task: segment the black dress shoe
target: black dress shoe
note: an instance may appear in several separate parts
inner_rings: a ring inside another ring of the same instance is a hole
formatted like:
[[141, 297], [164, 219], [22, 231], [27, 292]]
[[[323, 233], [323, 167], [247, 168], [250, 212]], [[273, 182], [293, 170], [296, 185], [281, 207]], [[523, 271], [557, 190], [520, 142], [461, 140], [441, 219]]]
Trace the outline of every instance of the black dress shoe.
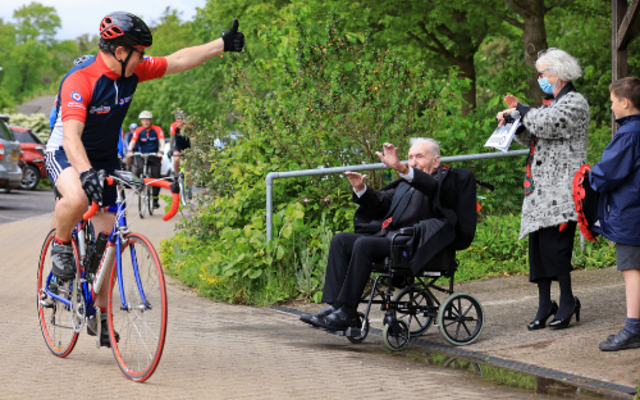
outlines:
[[605, 351], [617, 351], [627, 349], [637, 348], [640, 347], [640, 335], [635, 335], [623, 328], [622, 330], [615, 335], [610, 335], [605, 342], [601, 342], [599, 345], [600, 350]]
[[326, 316], [337, 310], [332, 305], [328, 305], [328, 306], [317, 312], [313, 314], [305, 313], [300, 316], [300, 320], [306, 323], [311, 323], [311, 319], [315, 317], [317, 318]]
[[549, 323], [549, 327], [555, 329], [563, 329], [569, 327], [572, 318], [575, 313], [576, 317], [576, 322], [579, 322], [580, 318], [580, 314], [581, 306], [579, 299], [576, 297], [574, 297], [575, 301], [574, 308], [569, 316], [563, 319], [555, 319]]
[[546, 323], [547, 321], [551, 316], [556, 314], [558, 310], [558, 306], [556, 302], [552, 300], [552, 307], [545, 317], [539, 320], [535, 320], [528, 324], [527, 326], [528, 330], [532, 331], [533, 330], [537, 330], [546, 328]]
[[326, 316], [311, 319], [310, 323], [314, 325], [328, 330], [337, 331], [341, 331], [345, 330], [350, 327], [357, 325], [359, 321], [359, 317], [352, 318], [347, 315], [342, 309], [339, 309]]

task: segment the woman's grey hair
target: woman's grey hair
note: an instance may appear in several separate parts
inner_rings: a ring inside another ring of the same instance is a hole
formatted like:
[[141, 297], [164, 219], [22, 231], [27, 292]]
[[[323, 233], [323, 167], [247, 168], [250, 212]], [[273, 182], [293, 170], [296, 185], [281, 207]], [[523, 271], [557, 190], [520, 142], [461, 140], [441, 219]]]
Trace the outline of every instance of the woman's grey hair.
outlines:
[[538, 53], [538, 58], [535, 65], [539, 69], [539, 65], [543, 65], [547, 68], [550, 68], [553, 74], [563, 81], [568, 82], [574, 81], [582, 76], [582, 70], [579, 62], [565, 51], [555, 48], [549, 48]]
[[440, 156], [440, 146], [438, 142], [434, 139], [430, 138], [417, 138], [413, 140], [412, 139], [411, 144], [412, 146], [418, 143], [426, 142], [430, 143], [432, 152], [433, 152], [434, 156]]

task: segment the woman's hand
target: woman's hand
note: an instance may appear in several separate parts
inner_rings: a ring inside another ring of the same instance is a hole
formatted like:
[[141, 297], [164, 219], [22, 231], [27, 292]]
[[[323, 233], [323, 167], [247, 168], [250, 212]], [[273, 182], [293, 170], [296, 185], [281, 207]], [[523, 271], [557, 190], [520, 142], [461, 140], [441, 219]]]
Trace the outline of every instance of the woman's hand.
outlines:
[[509, 108], [497, 114], [496, 118], [498, 121], [498, 127], [501, 127], [504, 123], [504, 115], [509, 114], [515, 110], [514, 108]]
[[517, 107], [518, 103], [518, 102], [517, 98], [511, 95], [506, 95], [508, 96], [505, 96], [504, 100], [508, 108], [512, 108], [514, 109]]

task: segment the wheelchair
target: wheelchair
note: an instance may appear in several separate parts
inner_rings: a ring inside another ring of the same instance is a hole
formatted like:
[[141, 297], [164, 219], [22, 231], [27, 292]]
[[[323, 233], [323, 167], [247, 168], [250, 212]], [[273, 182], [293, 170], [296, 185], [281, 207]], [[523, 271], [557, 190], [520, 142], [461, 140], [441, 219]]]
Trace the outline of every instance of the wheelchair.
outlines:
[[[454, 276], [458, 266], [455, 251], [447, 249], [441, 251], [425, 264], [418, 274], [414, 275], [409, 266], [406, 243], [414, 234], [414, 228], [403, 228], [391, 238], [391, 254], [382, 262], [374, 264], [369, 285], [371, 290], [365, 290], [359, 302], [367, 304], [365, 312], [358, 312], [358, 324], [343, 331], [331, 331], [320, 327], [310, 326], [316, 329], [343, 336], [353, 343], [362, 343], [370, 332], [369, 317], [373, 304], [380, 305], [380, 310], [385, 312], [382, 334], [383, 342], [392, 351], [404, 349], [409, 343], [411, 338], [422, 335], [435, 323], [444, 339], [451, 344], [458, 346], [471, 344], [478, 338], [484, 327], [485, 315], [482, 305], [474, 295], [463, 293], [454, 293]], [[437, 291], [448, 295], [442, 304], [433, 293]], [[449, 278], [448, 286], [439, 286], [435, 283], [442, 278]]]

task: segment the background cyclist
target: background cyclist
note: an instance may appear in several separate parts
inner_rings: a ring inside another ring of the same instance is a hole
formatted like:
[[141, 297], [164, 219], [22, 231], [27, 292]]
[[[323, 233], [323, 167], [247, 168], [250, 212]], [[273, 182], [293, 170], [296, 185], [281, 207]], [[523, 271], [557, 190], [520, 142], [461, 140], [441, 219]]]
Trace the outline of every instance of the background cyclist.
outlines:
[[[242, 51], [244, 44], [244, 35], [238, 31], [238, 20], [222, 37], [202, 45], [182, 49], [166, 57], [144, 57], [145, 49], [152, 45], [152, 33], [146, 24], [137, 16], [124, 12], [113, 12], [102, 19], [100, 26], [100, 52], [70, 70], [64, 77], [60, 86], [54, 126], [47, 144], [45, 159], [48, 174], [62, 198], [56, 204], [54, 215], [56, 234], [51, 252], [53, 275], [64, 281], [74, 277], [73, 250], [70, 243], [72, 230], [82, 218], [89, 202], [94, 201], [101, 205], [115, 205], [116, 188], [108, 185], [103, 192], [97, 170], [103, 169], [111, 175], [119, 165], [117, 150], [120, 129], [130, 105], [138, 83], [194, 68], [225, 51]], [[114, 214], [98, 213], [92, 220], [96, 232], [110, 230], [115, 220]], [[98, 293], [95, 304], [104, 312], [106, 304], [106, 289]]]
[[[184, 119], [187, 115], [180, 109], [175, 115], [175, 122], [172, 123], [170, 127], [170, 148], [172, 149], [173, 159], [173, 166], [176, 173], [180, 172], [180, 162], [183, 155], [183, 151], [191, 147], [190, 139], [185, 133], [183, 129], [184, 127]], [[188, 197], [191, 198], [192, 189], [189, 186], [188, 191]]]
[[[127, 160], [133, 156], [134, 149], [138, 144], [140, 153], [156, 153], [156, 157], [150, 156], [147, 160], [149, 177], [154, 178], [160, 178], [161, 165], [165, 140], [163, 132], [161, 128], [152, 124], [153, 114], [149, 111], [145, 110], [140, 113], [139, 117], [142, 126], [138, 127], [134, 133], [128, 147]], [[139, 176], [144, 170], [144, 159], [136, 156], [135, 161], [136, 171]], [[152, 187], [153, 199], [153, 206], [155, 210], [160, 207], [158, 201], [159, 187]]]
[[[135, 131], [138, 127], [139, 126], [135, 123], [131, 123], [129, 126], [129, 131], [125, 134], [124, 141], [124, 145], [127, 150], [128, 150], [131, 139], [132, 138]], [[130, 171], [131, 169], [131, 163], [132, 159], [130, 157], [126, 157], [126, 169]], [[137, 143], [133, 150], [134, 152], [138, 152], [139, 150]]]

